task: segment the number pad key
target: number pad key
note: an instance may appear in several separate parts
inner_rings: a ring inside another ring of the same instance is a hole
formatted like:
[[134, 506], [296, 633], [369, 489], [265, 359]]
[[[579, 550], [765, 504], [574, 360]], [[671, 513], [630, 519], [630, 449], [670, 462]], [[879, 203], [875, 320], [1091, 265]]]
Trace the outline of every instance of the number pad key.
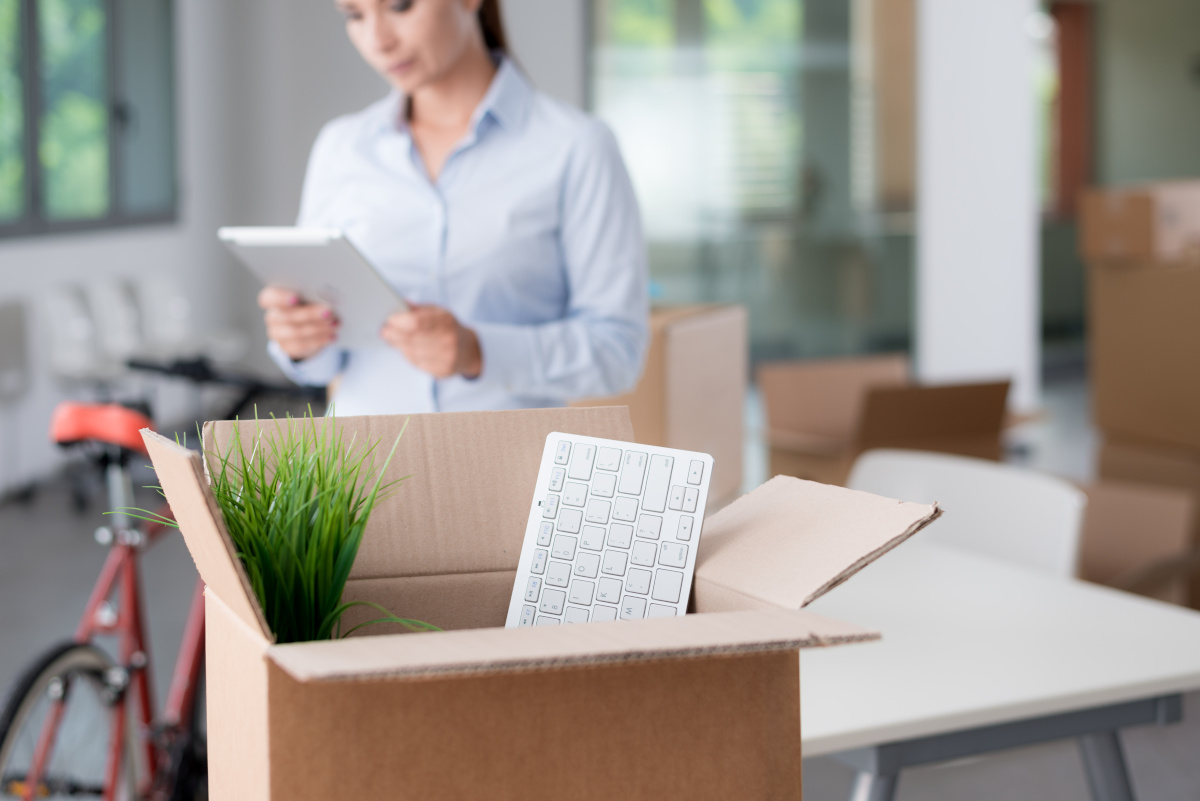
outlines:
[[652, 567], [654, 564], [657, 550], [652, 543], [639, 541], [634, 544], [630, 560], [633, 564], [648, 567]]

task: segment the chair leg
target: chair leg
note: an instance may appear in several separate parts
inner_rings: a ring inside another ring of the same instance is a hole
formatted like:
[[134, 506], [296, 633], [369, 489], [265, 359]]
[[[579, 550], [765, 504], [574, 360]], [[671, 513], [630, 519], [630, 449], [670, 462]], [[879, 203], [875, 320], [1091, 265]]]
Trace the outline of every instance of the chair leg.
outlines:
[[850, 801], [893, 801], [898, 783], [898, 774], [881, 774], [865, 772], [858, 772], [850, 796]]
[[1118, 734], [1116, 730], [1085, 735], [1079, 738], [1079, 744], [1085, 770], [1094, 801], [1136, 801]]

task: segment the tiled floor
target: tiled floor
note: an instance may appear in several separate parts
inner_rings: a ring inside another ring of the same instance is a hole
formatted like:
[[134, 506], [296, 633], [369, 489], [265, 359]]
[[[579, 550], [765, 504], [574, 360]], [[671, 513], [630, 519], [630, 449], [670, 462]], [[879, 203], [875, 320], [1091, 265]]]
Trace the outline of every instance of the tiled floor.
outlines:
[[[92, 530], [102, 522], [96, 512], [80, 517], [72, 513], [65, 488], [48, 485], [31, 506], [10, 505], [0, 509], [0, 688], [7, 688], [23, 665], [43, 648], [71, 634], [106, 552], [92, 540]], [[1067, 742], [1012, 751], [981, 759], [911, 770], [902, 775], [898, 798], [902, 801], [947, 801], [964, 798], [997, 801], [1038, 798], [1085, 801], [1089, 796], [1075, 745]], [[1188, 801], [1200, 798], [1200, 698], [1199, 694], [1187, 698], [1184, 722], [1167, 728], [1147, 728], [1128, 732], [1124, 740], [1140, 801]], [[1086, 420], [1086, 386], [1079, 380], [1066, 380], [1048, 386], [1045, 398], [1046, 415], [1015, 433], [1020, 461], [1078, 479], [1089, 478], [1095, 442]], [[159, 695], [163, 697], [195, 577], [191, 561], [179, 537], [169, 537], [145, 557], [145, 584]], [[840, 801], [848, 796], [852, 775], [848, 769], [826, 758], [805, 761], [805, 796], [808, 801]], [[755, 398], [747, 407], [747, 486], [754, 486], [766, 477], [761, 411]], [[148, 471], [135, 484], [154, 483]], [[138, 502], [150, 506], [154, 497], [147, 493]]]

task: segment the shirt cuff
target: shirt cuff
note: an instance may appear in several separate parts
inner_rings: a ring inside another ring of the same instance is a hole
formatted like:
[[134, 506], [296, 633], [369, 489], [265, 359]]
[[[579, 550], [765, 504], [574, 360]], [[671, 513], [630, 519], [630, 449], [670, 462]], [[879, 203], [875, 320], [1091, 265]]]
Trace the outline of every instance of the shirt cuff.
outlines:
[[301, 385], [320, 386], [326, 385], [342, 371], [345, 361], [345, 351], [335, 344], [330, 344], [313, 356], [299, 361], [293, 361], [277, 342], [270, 340], [268, 344], [268, 354], [290, 380]]
[[481, 374], [472, 380], [486, 385], [499, 387], [509, 394], [524, 393], [541, 384], [540, 378], [533, 374], [539, 363], [535, 356], [537, 348], [534, 332], [531, 326], [512, 325], [492, 323], [477, 323], [472, 325], [480, 346], [482, 365]]

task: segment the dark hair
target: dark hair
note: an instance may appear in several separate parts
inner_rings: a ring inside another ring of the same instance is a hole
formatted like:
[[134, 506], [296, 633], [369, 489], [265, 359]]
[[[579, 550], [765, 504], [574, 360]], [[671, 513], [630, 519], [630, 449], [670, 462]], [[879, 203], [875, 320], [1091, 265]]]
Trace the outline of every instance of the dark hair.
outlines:
[[508, 44], [501, 13], [500, 0], [483, 0], [478, 16], [486, 47], [490, 51], [500, 51], [508, 56]]

